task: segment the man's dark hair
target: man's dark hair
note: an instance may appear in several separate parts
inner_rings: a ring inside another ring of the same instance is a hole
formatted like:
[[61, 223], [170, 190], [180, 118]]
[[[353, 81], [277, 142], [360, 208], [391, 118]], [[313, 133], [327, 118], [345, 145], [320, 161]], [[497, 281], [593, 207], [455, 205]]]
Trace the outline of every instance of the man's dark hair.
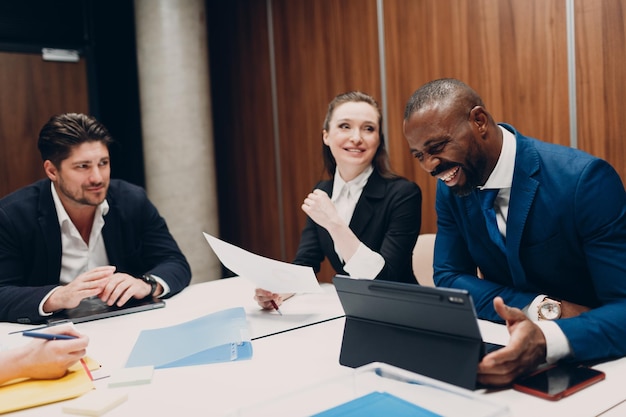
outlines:
[[102, 142], [108, 149], [113, 140], [110, 134], [104, 125], [91, 116], [83, 114], [71, 113], [66, 113], [52, 116], [49, 120], [42, 128], [39, 134], [38, 143], [38, 147], [43, 161], [49, 160], [57, 167], [70, 155], [72, 148], [86, 142]]

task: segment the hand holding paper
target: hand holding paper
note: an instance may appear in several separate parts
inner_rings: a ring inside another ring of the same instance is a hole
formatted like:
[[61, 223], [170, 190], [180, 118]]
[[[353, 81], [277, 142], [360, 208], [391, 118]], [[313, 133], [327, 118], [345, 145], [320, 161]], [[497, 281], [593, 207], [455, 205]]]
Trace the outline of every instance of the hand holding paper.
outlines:
[[253, 282], [256, 286], [275, 293], [318, 293], [322, 291], [312, 268], [288, 263], [267, 258], [251, 253], [231, 244], [227, 243], [208, 234], [204, 233], [206, 239], [222, 263], [229, 269], [238, 275]]

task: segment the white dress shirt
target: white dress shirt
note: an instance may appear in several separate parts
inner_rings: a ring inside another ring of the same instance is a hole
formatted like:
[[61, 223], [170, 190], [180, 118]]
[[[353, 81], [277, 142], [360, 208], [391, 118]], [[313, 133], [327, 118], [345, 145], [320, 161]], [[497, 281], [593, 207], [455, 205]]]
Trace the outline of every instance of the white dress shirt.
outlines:
[[[345, 182], [341, 177], [337, 169], [334, 176], [333, 188], [331, 200], [336, 208], [341, 219], [349, 226], [355, 209], [363, 190], [369, 178], [373, 172], [373, 168], [370, 164], [364, 171], [351, 181]], [[374, 279], [385, 265], [385, 260], [381, 255], [373, 251], [361, 242], [355, 253], [344, 266], [344, 270], [352, 277], [357, 278]], [[343, 261], [342, 255], [338, 252], [335, 244], [335, 251], [339, 257], [339, 259]]]
[[[503, 134], [503, 146], [495, 168], [485, 183], [480, 189], [499, 189], [494, 205], [499, 232], [506, 238], [506, 227], [516, 154], [516, 143], [515, 136], [503, 127], [499, 126]], [[571, 348], [567, 339], [560, 327], [553, 321], [539, 320], [537, 306], [547, 295], [538, 295], [524, 310], [525, 314], [540, 327], [546, 340], [547, 348], [546, 362], [553, 363], [571, 354]]]
[[89, 242], [85, 242], [76, 227], [71, 220], [59, 198], [54, 185], [51, 185], [53, 198], [59, 222], [61, 233], [62, 255], [60, 277], [60, 283], [66, 284], [74, 280], [77, 276], [94, 268], [100, 266], [109, 265], [109, 262], [102, 234], [102, 229], [105, 223], [104, 216], [108, 213], [109, 207], [108, 203], [105, 199], [102, 203], [97, 206], [89, 239]]
[[[53, 183], [51, 183], [51, 191], [61, 232], [61, 245], [62, 249], [61, 268], [59, 279], [60, 284], [66, 284], [72, 281], [79, 275], [96, 267], [110, 265], [102, 233], [105, 222], [104, 217], [109, 212], [109, 206], [106, 199], [97, 206], [88, 243], [84, 241], [82, 237], [68, 215], [58, 195]], [[39, 305], [39, 315], [48, 316], [52, 314], [44, 312], [43, 307], [47, 299], [60, 287], [54, 287], [42, 300]], [[153, 276], [161, 285], [164, 291], [158, 297], [162, 297], [169, 293], [169, 286], [161, 277]]]
[[[61, 202], [53, 183], [51, 183], [51, 191], [61, 232], [61, 245], [62, 249], [61, 268], [59, 279], [60, 284], [66, 284], [72, 281], [80, 274], [99, 266], [109, 265], [108, 258], [102, 235], [102, 229], [104, 225], [104, 217], [110, 208], [106, 199], [96, 207], [96, 211], [90, 236], [89, 243], [85, 242], [70, 218]], [[43, 305], [54, 291], [60, 287], [54, 287], [42, 300], [39, 305], [39, 313], [43, 316], [48, 316], [52, 314], [43, 311]]]

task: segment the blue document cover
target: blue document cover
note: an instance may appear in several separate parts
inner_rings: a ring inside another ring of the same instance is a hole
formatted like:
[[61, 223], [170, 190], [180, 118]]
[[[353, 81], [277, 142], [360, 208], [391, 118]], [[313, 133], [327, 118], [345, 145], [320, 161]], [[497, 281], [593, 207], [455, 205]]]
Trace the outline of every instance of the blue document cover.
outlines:
[[145, 330], [141, 332], [125, 366], [130, 367], [153, 365], [155, 369], [159, 369], [183, 366], [189, 366], [248, 359], [252, 358], [252, 348], [249, 329], [243, 307], [237, 307], [216, 312], [178, 325], [157, 329]]
[[359, 416], [378, 417], [439, 417], [439, 415], [412, 403], [390, 394], [386, 392], [373, 392], [364, 396], [355, 399], [323, 412], [314, 415], [314, 417], [355, 417]]

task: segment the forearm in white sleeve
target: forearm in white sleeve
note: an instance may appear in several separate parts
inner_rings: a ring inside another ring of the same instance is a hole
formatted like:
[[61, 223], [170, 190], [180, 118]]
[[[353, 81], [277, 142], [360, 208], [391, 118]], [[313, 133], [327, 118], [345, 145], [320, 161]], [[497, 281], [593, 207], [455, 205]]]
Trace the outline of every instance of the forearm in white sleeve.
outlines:
[[344, 266], [344, 270], [353, 278], [373, 279], [378, 275], [385, 265], [385, 261], [383, 257], [370, 249], [361, 242], [355, 253]]

